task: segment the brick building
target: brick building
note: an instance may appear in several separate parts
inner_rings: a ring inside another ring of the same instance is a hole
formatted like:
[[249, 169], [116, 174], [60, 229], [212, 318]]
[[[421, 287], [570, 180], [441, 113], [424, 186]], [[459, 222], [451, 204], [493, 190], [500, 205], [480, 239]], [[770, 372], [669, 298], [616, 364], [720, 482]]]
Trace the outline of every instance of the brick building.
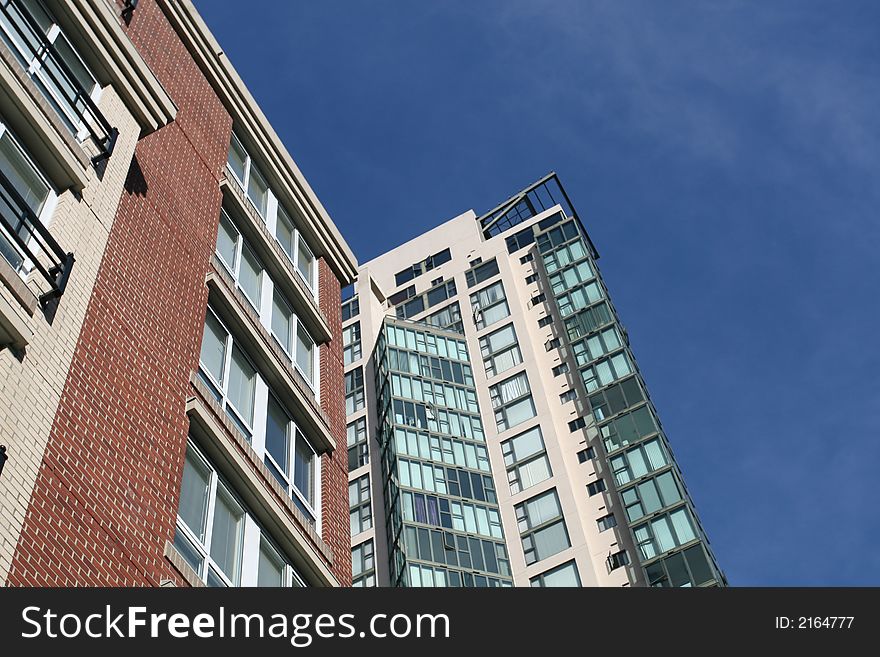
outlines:
[[11, 0], [0, 4], [0, 416], [0, 439], [8, 455], [0, 477], [0, 582], [9, 585], [230, 585], [347, 586], [351, 580], [342, 352], [339, 289], [352, 282], [358, 267], [348, 246], [189, 0]]

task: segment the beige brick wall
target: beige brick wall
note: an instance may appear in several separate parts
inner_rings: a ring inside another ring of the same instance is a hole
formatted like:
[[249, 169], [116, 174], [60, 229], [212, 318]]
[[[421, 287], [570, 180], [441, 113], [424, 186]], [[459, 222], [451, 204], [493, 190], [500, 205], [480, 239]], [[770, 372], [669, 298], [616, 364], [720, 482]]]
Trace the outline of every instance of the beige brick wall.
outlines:
[[[119, 129], [120, 136], [102, 178], [90, 167], [88, 184], [79, 197], [70, 191], [61, 192], [50, 225], [50, 231], [65, 251], [72, 251], [76, 259], [67, 288], [54, 313], [37, 309], [33, 316], [29, 316], [5, 286], [0, 286], [0, 295], [15, 308], [32, 333], [29, 343], [21, 353], [13, 353], [8, 349], [0, 350], [0, 443], [7, 445], [9, 459], [0, 478], [0, 585], [5, 583], [53, 421], [101, 262], [139, 134], [138, 124], [114, 90], [109, 86], [103, 90], [99, 106], [111, 124]], [[33, 277], [26, 282], [36, 296], [47, 288], [41, 280]]]

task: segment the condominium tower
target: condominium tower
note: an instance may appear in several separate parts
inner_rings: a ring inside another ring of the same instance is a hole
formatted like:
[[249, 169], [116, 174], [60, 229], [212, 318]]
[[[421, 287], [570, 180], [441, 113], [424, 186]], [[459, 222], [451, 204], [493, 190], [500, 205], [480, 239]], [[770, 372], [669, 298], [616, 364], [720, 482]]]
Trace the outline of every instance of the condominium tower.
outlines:
[[628, 337], [597, 267], [598, 253], [555, 174], [550, 174], [482, 216], [467, 212], [360, 266], [354, 291], [342, 307], [347, 412], [350, 520], [354, 584], [363, 586], [716, 586], [725, 584], [631, 350]]

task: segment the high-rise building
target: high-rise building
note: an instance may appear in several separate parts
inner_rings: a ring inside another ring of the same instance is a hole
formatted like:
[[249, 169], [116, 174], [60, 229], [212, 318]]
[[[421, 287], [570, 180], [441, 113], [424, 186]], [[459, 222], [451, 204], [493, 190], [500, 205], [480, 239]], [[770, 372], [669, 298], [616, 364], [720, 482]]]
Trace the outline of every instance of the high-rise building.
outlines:
[[336, 586], [350, 583], [350, 547], [345, 498], [347, 476], [339, 288], [353, 281], [357, 262], [322, 205], [189, 0], [1, 0], [0, 17], [0, 441], [6, 448], [0, 479], [0, 585], [237, 585]]
[[471, 210], [360, 266], [353, 295], [344, 300], [342, 309], [348, 426], [349, 494], [354, 584], [363, 586], [716, 586], [725, 584], [629, 345], [629, 340], [597, 266], [598, 253], [555, 174], [550, 174], [480, 217]]

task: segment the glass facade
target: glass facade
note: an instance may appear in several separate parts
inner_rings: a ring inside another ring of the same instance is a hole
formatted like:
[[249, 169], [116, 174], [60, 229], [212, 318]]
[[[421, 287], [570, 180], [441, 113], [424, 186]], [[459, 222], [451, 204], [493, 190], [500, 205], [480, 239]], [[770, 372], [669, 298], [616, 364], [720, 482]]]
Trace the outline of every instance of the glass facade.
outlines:
[[422, 325], [388, 318], [382, 328], [375, 352], [379, 437], [392, 586], [452, 586], [487, 587], [512, 586], [511, 573], [472, 372], [472, 366], [466, 343], [453, 333]]
[[[614, 486], [620, 499], [638, 554], [620, 552], [610, 556], [607, 564], [609, 572], [638, 561], [650, 586], [691, 586], [720, 584], [722, 579], [709, 550], [654, 410], [629, 348], [592, 254], [591, 245], [575, 219], [548, 226], [536, 236], [536, 243], [559, 314], [563, 321], [568, 344], [577, 366], [613, 477], [591, 483], [587, 495], [596, 494]], [[612, 515], [597, 520], [600, 530], [611, 529], [617, 522]]]

